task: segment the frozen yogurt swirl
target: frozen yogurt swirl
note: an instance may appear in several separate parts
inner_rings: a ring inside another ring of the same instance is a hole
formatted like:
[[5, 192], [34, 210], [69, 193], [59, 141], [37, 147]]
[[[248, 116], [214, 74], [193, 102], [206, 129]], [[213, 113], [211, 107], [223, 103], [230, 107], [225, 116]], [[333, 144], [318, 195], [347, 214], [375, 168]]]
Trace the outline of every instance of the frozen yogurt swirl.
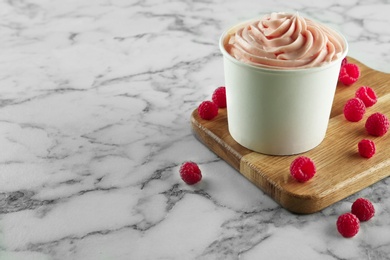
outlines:
[[249, 22], [237, 27], [227, 35], [224, 41], [225, 50], [232, 56], [238, 60], [252, 65], [265, 67], [287, 69], [294, 69], [320, 66], [335, 60], [339, 58], [343, 53], [346, 47], [345, 42], [341, 36], [330, 28], [299, 16], [299, 14], [273, 13], [263, 17], [262, 19]]

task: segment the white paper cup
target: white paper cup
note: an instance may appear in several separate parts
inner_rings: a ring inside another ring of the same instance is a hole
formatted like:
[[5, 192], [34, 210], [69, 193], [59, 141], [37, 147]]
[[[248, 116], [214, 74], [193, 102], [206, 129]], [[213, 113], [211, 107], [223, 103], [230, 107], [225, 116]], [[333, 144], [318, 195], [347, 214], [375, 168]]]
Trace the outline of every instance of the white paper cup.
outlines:
[[224, 45], [227, 34], [233, 29], [229, 29], [221, 36], [219, 46], [224, 58], [224, 69], [227, 100], [228, 128], [233, 139], [243, 146], [256, 152], [272, 155], [290, 155], [302, 153], [312, 149], [320, 144], [325, 137], [342, 60], [346, 55], [348, 47], [346, 40], [342, 37], [345, 43], [345, 49], [343, 55], [337, 60], [323, 66], [310, 68], [288, 70], [278, 69], [272, 69], [255, 66], [239, 61], [230, 55], [225, 49]]

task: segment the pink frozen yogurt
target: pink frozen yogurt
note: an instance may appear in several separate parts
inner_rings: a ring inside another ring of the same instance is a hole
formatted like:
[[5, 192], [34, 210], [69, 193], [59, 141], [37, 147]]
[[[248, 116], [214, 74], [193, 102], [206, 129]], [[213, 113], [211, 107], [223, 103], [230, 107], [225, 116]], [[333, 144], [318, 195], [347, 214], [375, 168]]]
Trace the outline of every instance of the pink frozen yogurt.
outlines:
[[259, 20], [254, 20], [243, 24], [235, 28], [229, 32], [224, 40], [224, 46], [226, 51], [237, 60], [256, 66], [283, 69], [294, 69], [314, 67], [320, 66], [331, 62], [338, 59], [343, 53], [346, 47], [345, 42], [341, 35], [329, 28], [313, 21], [302, 17], [297, 14], [277, 13], [273, 13], [263, 17]]

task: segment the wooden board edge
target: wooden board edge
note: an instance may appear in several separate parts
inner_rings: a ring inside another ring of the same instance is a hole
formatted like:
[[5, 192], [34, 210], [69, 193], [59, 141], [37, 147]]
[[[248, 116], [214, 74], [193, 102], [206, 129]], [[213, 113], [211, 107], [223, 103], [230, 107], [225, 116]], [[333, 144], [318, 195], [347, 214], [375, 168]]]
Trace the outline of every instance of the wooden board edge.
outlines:
[[199, 140], [203, 143], [213, 152], [218, 156], [224, 160], [229, 164], [235, 169], [239, 171], [240, 167], [240, 163], [242, 155], [238, 152], [229, 147], [222, 142], [221, 143], [221, 138], [216, 135], [206, 127], [202, 123], [202, 121], [207, 121], [202, 119], [198, 116], [197, 108], [191, 113], [191, 127], [193, 132], [197, 138]]
[[[311, 214], [320, 211], [337, 202], [387, 177], [390, 170], [390, 159], [383, 163], [383, 165], [376, 167], [369, 172], [363, 173], [359, 175], [359, 178], [365, 178], [365, 183], [354, 180], [350, 180], [350, 186], [348, 192], [340, 192], [343, 188], [345, 184], [337, 185], [333, 189], [326, 192], [303, 195], [286, 190], [266, 176], [262, 174], [259, 168], [249, 162], [245, 156], [243, 156], [241, 165], [240, 172], [244, 176], [284, 208], [291, 212], [298, 214]], [[286, 176], [286, 178], [291, 178], [290, 176]]]

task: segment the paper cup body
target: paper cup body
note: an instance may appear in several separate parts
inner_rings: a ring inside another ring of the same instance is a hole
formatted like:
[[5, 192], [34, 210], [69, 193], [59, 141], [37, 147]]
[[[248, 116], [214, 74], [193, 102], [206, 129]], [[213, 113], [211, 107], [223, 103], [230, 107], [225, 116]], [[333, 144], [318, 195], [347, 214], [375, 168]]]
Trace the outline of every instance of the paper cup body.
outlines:
[[234, 58], [225, 50], [224, 43], [227, 32], [222, 35], [220, 42], [220, 48], [223, 55], [227, 102], [228, 128], [233, 139], [243, 146], [256, 152], [272, 155], [290, 155], [302, 153], [312, 149], [322, 143], [326, 133], [342, 60], [347, 52], [347, 44], [345, 40], [345, 50], [342, 56], [337, 60], [325, 65], [317, 67], [300, 69], [271, 69], [247, 64]]

